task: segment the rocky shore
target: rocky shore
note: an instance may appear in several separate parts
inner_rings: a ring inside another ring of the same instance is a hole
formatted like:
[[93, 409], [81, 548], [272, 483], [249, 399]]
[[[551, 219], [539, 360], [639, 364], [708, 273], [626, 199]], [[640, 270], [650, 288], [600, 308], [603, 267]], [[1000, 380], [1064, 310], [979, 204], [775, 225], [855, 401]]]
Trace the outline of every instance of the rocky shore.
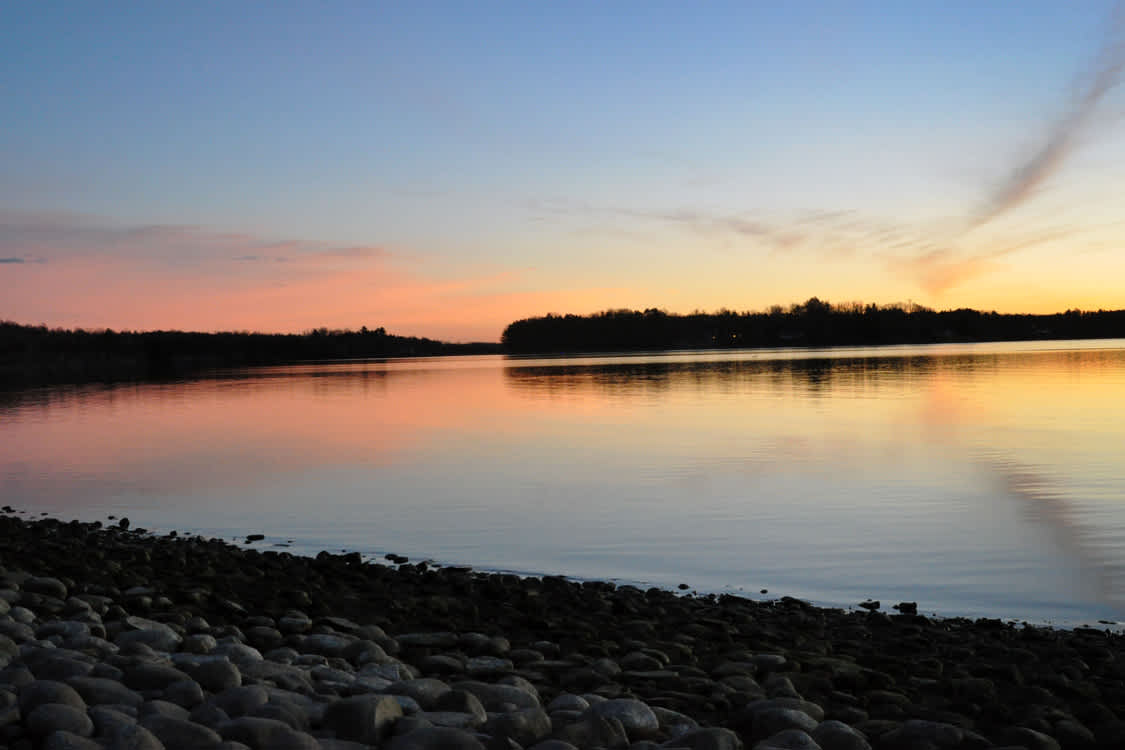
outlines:
[[573, 748], [861, 750], [938, 750], [946, 748], [1125, 748], [1125, 642], [1121, 635], [1092, 629], [1058, 630], [984, 620], [930, 619], [916, 614], [820, 609], [793, 598], [760, 603], [732, 596], [703, 597], [549, 577], [526, 578], [401, 562], [395, 566], [364, 562], [357, 553], [309, 558], [195, 537], [153, 536], [122, 522], [111, 526], [0, 515], [0, 746], [11, 748], [130, 749], [244, 748], [569, 750]]

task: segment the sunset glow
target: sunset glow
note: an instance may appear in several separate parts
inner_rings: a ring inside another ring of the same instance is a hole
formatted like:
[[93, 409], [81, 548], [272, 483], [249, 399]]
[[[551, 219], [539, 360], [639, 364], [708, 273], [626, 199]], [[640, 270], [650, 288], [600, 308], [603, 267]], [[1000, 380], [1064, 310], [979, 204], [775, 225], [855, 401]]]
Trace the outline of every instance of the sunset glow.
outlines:
[[0, 59], [5, 73], [0, 122], [0, 320], [84, 328], [291, 331], [382, 326], [393, 333], [462, 341], [498, 341], [505, 324], [527, 316], [621, 308], [760, 310], [809, 298], [1037, 313], [1125, 308], [1124, 129], [1125, 32], [1113, 0], [914, 4], [812, 0], [788, 4], [738, 3], [657, 7], [647, 3], [294, 5], [232, 11], [229, 6], [26, 4], [10, 9], [0, 29]]

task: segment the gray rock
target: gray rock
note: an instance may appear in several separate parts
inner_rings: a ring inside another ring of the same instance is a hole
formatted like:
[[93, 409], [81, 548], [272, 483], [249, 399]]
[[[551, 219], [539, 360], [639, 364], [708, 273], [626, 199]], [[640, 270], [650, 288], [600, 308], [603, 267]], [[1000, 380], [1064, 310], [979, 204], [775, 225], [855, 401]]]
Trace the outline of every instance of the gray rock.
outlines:
[[499, 684], [495, 685], [476, 681], [457, 682], [451, 687], [475, 694], [488, 711], [502, 711], [513, 705], [517, 709], [541, 707], [538, 696], [516, 686]]
[[458, 636], [451, 632], [428, 632], [426, 633], [411, 633], [400, 635], [395, 638], [399, 646], [404, 649], [411, 648], [451, 649], [458, 645]]
[[390, 694], [407, 696], [414, 699], [423, 710], [435, 709], [437, 700], [443, 695], [451, 690], [450, 686], [443, 681], [435, 678], [420, 678], [394, 682], [385, 691]]
[[43, 740], [42, 750], [104, 750], [103, 745], [96, 741], [71, 732], [59, 730], [51, 733]]
[[192, 679], [185, 672], [169, 665], [157, 663], [141, 663], [125, 669], [123, 681], [125, 685], [136, 690], [163, 690], [175, 682]]
[[53, 703], [42, 703], [29, 713], [25, 715], [24, 724], [29, 733], [36, 737], [43, 737], [57, 730], [65, 731], [85, 737], [93, 735], [94, 724], [84, 710], [68, 705]]
[[117, 681], [105, 678], [89, 677], [77, 677], [69, 680], [68, 684], [75, 689], [89, 706], [102, 705], [122, 705], [138, 707], [144, 702], [143, 698], [140, 694]]
[[319, 743], [309, 734], [295, 730], [283, 722], [276, 720], [257, 717], [242, 716], [231, 720], [219, 726], [218, 733], [226, 740], [232, 740], [243, 743], [254, 750], [271, 750], [275, 748], [285, 748], [289, 750], [320, 750]]
[[150, 628], [124, 631], [120, 633], [113, 639], [114, 645], [123, 650], [138, 644], [144, 645], [158, 651], [169, 652], [174, 651], [182, 641], [182, 637], [169, 627], [165, 626], [161, 628]]
[[[485, 708], [478, 698], [473, 694], [463, 690], [450, 690], [439, 696], [432, 706], [434, 711], [450, 711], [467, 713], [473, 715], [476, 721], [475, 726], [483, 725], [488, 718]], [[433, 723], [441, 725], [438, 721]]]
[[767, 707], [753, 713], [752, 739], [756, 741], [770, 737], [784, 730], [791, 729], [797, 729], [811, 734], [816, 728], [819, 723], [803, 711], [781, 707]]
[[556, 739], [548, 739], [534, 745], [528, 750], [580, 750], [571, 743]]
[[480, 717], [468, 712], [448, 711], [423, 711], [414, 715], [425, 720], [435, 727], [445, 727], [466, 730], [475, 730], [484, 724]]
[[229, 688], [238, 687], [242, 684], [242, 673], [237, 666], [225, 658], [210, 660], [186, 669], [189, 675], [206, 690], [214, 693], [218, 693]]
[[37, 577], [33, 576], [26, 579], [22, 584], [22, 589], [27, 592], [35, 593], [62, 599], [67, 599], [67, 588], [65, 584], [57, 578], [49, 577]]
[[218, 645], [217, 641], [212, 635], [205, 633], [197, 633], [185, 637], [182, 645], [181, 650], [186, 652], [198, 654], [207, 654], [212, 652]]
[[336, 701], [328, 705], [324, 712], [323, 725], [334, 731], [338, 738], [355, 741], [372, 745], [379, 744], [389, 734], [393, 723], [403, 715], [400, 705], [392, 697], [383, 695], [361, 695]]
[[93, 721], [96, 732], [99, 736], [105, 736], [120, 726], [131, 726], [137, 723], [135, 713], [129, 714], [133, 709], [126, 708], [119, 710], [106, 706], [95, 706], [88, 709], [88, 714]]
[[214, 750], [223, 738], [215, 731], [201, 724], [188, 720], [159, 715], [151, 715], [141, 719], [140, 724], [159, 739], [167, 750]]
[[213, 655], [224, 656], [228, 658], [231, 662], [243, 668], [248, 665], [261, 662], [264, 658], [259, 650], [243, 643], [228, 642], [226, 643], [219, 643], [211, 652]]
[[229, 688], [218, 694], [211, 697], [208, 702], [216, 707], [221, 709], [232, 717], [240, 717], [257, 707], [266, 703], [270, 697], [264, 687], [256, 685]]
[[101, 733], [107, 750], [165, 750], [163, 743], [147, 729], [137, 724], [129, 725], [116, 725], [107, 732]]
[[590, 714], [604, 718], [613, 718], [620, 722], [630, 739], [643, 739], [656, 735], [659, 731], [659, 722], [656, 716], [648, 705], [639, 700], [626, 698], [619, 698], [592, 705], [588, 710]]
[[825, 720], [819, 724], [811, 734], [812, 738], [821, 746], [822, 750], [871, 750], [871, 746], [866, 738], [862, 733], [850, 726], [840, 721], [832, 720]]
[[189, 719], [194, 722], [210, 728], [214, 729], [231, 718], [225, 711], [209, 702], [195, 708], [191, 713]]
[[552, 739], [560, 740], [580, 748], [592, 747], [623, 748], [630, 744], [625, 731], [620, 722], [612, 717], [607, 718], [587, 713], [579, 720], [553, 729]]
[[657, 706], [651, 706], [652, 711], [657, 718], [662, 732], [667, 736], [677, 737], [692, 731], [698, 728], [698, 724], [694, 719], [687, 715], [673, 710]]
[[181, 706], [169, 702], [164, 700], [152, 700], [143, 704], [139, 710], [139, 717], [143, 718], [147, 716], [157, 715], [186, 720], [189, 716], [190, 712]]
[[343, 657], [348, 648], [358, 639], [354, 636], [329, 633], [314, 633], [305, 636], [301, 642], [298, 650], [303, 653], [320, 655], [327, 657]]
[[65, 683], [47, 680], [35, 680], [21, 686], [18, 691], [20, 712], [26, 717], [40, 705], [51, 703], [67, 705], [82, 711], [86, 710], [87, 706], [84, 700], [76, 690]]
[[813, 739], [810, 735], [803, 731], [795, 729], [789, 729], [778, 733], [754, 745], [753, 750], [823, 750]]
[[963, 739], [963, 730], [955, 725], [939, 722], [920, 720], [907, 720], [900, 727], [885, 734], [879, 739], [880, 745], [891, 747], [907, 747], [926, 742], [938, 748], [951, 748], [959, 746]]
[[1013, 745], [1021, 745], [1030, 750], [1060, 750], [1060, 745], [1058, 741], [1046, 734], [1024, 727], [1010, 727], [1000, 734], [1003, 742]]
[[585, 711], [590, 705], [586, 699], [580, 696], [570, 693], [561, 693], [552, 700], [546, 709], [550, 712], [562, 710], [567, 711]]
[[440, 727], [418, 729], [408, 733], [395, 736], [385, 746], [387, 750], [485, 750], [485, 746], [473, 735], [463, 730]]
[[486, 677], [510, 673], [514, 670], [514, 666], [511, 660], [492, 656], [476, 656], [468, 659], [466, 666], [466, 670], [472, 677]]
[[763, 710], [774, 708], [783, 708], [794, 709], [805, 713], [818, 722], [824, 720], [824, 710], [816, 703], [800, 699], [788, 697], [776, 697], [752, 702], [746, 706], [742, 712], [751, 715]]
[[191, 678], [171, 683], [164, 688], [163, 699], [186, 709], [191, 709], [203, 702], [205, 696], [203, 689], [199, 683]]
[[728, 729], [717, 728], [696, 729], [676, 737], [662, 744], [661, 747], [668, 748], [685, 748], [689, 750], [742, 750], [743, 743], [736, 733]]
[[512, 712], [497, 714], [485, 724], [485, 732], [494, 736], [508, 737], [524, 748], [538, 741], [546, 738], [551, 734], [553, 727], [551, 717], [541, 708], [531, 708]]

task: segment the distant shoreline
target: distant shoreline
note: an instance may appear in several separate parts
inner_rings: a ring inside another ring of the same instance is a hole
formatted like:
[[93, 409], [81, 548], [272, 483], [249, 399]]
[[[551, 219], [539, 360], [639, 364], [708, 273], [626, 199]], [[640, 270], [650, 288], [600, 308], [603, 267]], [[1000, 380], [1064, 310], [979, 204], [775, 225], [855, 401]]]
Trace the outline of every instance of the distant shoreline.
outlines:
[[301, 334], [222, 332], [67, 330], [0, 321], [0, 385], [11, 387], [83, 382], [174, 379], [218, 369], [322, 361], [481, 354], [552, 355], [721, 349], [814, 348], [830, 346], [878, 346], [1125, 338], [1125, 310], [1087, 312], [1074, 310], [1046, 315], [1004, 314], [964, 309], [940, 312], [919, 306], [831, 305], [814, 297], [802, 304], [763, 312], [671, 314], [661, 310], [611, 310], [590, 315], [549, 315], [516, 321], [507, 326], [500, 342], [451, 343], [425, 338], [388, 334], [383, 328], [351, 330], [314, 329]]

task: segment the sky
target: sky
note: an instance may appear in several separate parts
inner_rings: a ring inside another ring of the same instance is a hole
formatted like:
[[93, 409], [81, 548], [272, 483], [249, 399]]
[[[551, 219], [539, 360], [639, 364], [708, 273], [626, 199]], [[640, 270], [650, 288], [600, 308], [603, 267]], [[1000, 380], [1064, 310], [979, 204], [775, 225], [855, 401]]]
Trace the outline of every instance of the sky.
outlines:
[[0, 320], [83, 328], [290, 331], [384, 326], [389, 332], [459, 341], [497, 341], [506, 323], [533, 315], [657, 307], [673, 312], [764, 309], [809, 299], [1023, 312], [1125, 308], [1125, 26], [1114, 0], [1025, 0], [716, 2], [201, 2], [189, 3], [0, 3]]

